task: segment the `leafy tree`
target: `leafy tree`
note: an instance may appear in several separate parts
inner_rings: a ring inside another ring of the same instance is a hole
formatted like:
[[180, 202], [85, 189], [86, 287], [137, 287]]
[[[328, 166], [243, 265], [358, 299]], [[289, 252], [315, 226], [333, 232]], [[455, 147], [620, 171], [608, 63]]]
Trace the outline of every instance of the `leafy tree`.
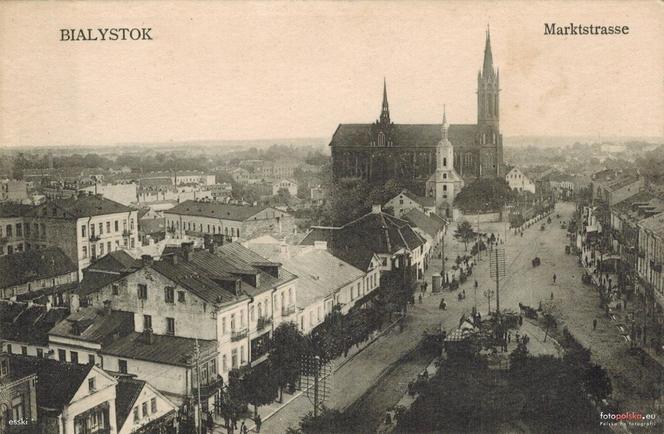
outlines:
[[468, 221], [464, 220], [459, 223], [456, 230], [454, 234], [455, 239], [459, 241], [464, 243], [465, 249], [467, 252], [467, 246], [468, 242], [472, 241], [476, 236], [476, 234], [472, 226]]
[[593, 396], [597, 401], [601, 401], [611, 395], [612, 391], [612, 385], [611, 380], [606, 369], [601, 366], [596, 364], [593, 364], [586, 370], [584, 384], [585, 390]]
[[254, 406], [254, 417], [258, 414], [258, 407], [269, 404], [277, 398], [277, 393], [278, 385], [269, 361], [251, 368], [246, 374], [243, 379], [243, 386], [247, 396], [247, 401]]
[[454, 206], [467, 213], [472, 213], [494, 211], [499, 211], [507, 204], [513, 201], [515, 196], [507, 183], [504, 179], [496, 178], [483, 178], [464, 186], [454, 200]]
[[269, 354], [268, 359], [280, 393], [280, 400], [283, 400], [283, 388], [296, 383], [300, 374], [300, 370], [302, 358], [307, 350], [305, 337], [293, 322], [286, 322], [281, 324], [274, 330], [271, 345], [271, 350]]
[[333, 359], [341, 355], [347, 347], [347, 337], [344, 327], [344, 319], [339, 306], [335, 306], [329, 314], [327, 315], [322, 323], [312, 330], [309, 337], [310, 348], [314, 355], [318, 355], [323, 363]]

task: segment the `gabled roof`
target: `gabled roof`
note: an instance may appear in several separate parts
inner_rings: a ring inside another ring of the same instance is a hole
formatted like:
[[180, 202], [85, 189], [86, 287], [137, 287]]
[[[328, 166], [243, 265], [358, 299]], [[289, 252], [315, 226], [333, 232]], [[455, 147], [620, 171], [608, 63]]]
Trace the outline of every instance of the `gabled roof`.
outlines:
[[197, 202], [192, 200], [188, 200], [170, 209], [164, 211], [165, 214], [171, 214], [197, 216], [237, 221], [245, 221], [269, 207], [261, 206], [255, 207], [251, 206], [231, 205], [218, 202]]
[[142, 390], [146, 383], [145, 381], [124, 377], [118, 377], [118, 383], [116, 387], [116, 398], [115, 402], [116, 418], [116, 426], [118, 430], [123, 426]]
[[[404, 147], [415, 148], [422, 147], [435, 148], [442, 137], [442, 124], [391, 124], [390, 139], [395, 147]], [[340, 124], [334, 134], [330, 143], [331, 147], [367, 147], [371, 145], [373, 124]], [[474, 124], [456, 124], [449, 126], [448, 137], [453, 146], [466, 147], [474, 146], [478, 126]]]
[[142, 266], [142, 262], [133, 258], [126, 252], [122, 250], [118, 250], [107, 254], [85, 269], [83, 273], [83, 278], [79, 286], [79, 295], [82, 297], [93, 293], [112, 283], [121, 279], [137, 270]]
[[435, 207], [435, 202], [433, 197], [425, 197], [417, 195], [413, 193], [408, 190], [403, 190], [401, 193], [413, 201], [426, 208]]
[[69, 404], [94, 365], [90, 364], [74, 364], [48, 359], [26, 356], [13, 355], [11, 360], [13, 372], [19, 371], [26, 375], [35, 372], [39, 378], [36, 384], [37, 407], [61, 411]]
[[24, 284], [32, 281], [60, 276], [75, 272], [79, 269], [58, 247], [48, 247], [48, 248], [37, 250], [27, 250], [16, 254], [0, 256], [0, 288], [4, 288]]
[[417, 209], [412, 209], [402, 216], [403, 218], [416, 227], [420, 229], [433, 238], [440, 232], [443, 231], [446, 225], [446, 221], [435, 214], [427, 215]]

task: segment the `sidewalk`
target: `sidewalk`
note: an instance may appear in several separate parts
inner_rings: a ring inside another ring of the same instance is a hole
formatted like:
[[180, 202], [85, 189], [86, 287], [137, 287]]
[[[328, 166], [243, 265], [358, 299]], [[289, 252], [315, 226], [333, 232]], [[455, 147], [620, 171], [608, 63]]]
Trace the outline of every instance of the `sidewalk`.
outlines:
[[[354, 346], [349, 349], [346, 356], [341, 356], [331, 362], [335, 373], [359, 354], [391, 330], [402, 319], [397, 319], [383, 328], [381, 331], [376, 331], [370, 339], [362, 346]], [[294, 401], [305, 394], [305, 390], [297, 390], [292, 394], [283, 391], [283, 402], [276, 400], [269, 404], [258, 408], [258, 412], [264, 425], [267, 420], [268, 420]], [[225, 434], [228, 432], [224, 425], [225, 422], [223, 418], [215, 415], [215, 423], [212, 434]], [[244, 422], [248, 430], [253, 432], [257, 432], [254, 420], [250, 418], [237, 420], [239, 430], [242, 422]], [[249, 405], [250, 411], [253, 411], [253, 406]], [[266, 432], [264, 428], [262, 432]]]

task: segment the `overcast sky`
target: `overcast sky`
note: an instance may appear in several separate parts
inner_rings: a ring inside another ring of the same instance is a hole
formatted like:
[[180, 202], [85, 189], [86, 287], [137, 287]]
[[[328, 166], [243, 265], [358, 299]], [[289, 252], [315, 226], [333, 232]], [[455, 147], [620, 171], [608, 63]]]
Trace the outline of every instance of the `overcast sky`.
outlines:
[[[494, 62], [501, 74], [501, 129], [505, 136], [523, 135], [664, 136], [664, 8], [661, 1], [638, 2], [550, 3], [415, 2], [385, 3], [169, 3], [0, 3], [0, 146], [101, 144], [216, 139], [249, 139], [303, 137], [330, 137], [338, 124], [372, 122], [379, 116], [383, 76], [387, 79], [391, 116], [396, 123], [439, 123], [445, 103], [450, 123], [475, 123], [477, 74], [482, 62], [486, 24], [490, 22]], [[152, 42], [60, 42], [60, 28], [151, 27]], [[544, 36], [544, 23], [628, 25], [631, 33], [625, 36]]]

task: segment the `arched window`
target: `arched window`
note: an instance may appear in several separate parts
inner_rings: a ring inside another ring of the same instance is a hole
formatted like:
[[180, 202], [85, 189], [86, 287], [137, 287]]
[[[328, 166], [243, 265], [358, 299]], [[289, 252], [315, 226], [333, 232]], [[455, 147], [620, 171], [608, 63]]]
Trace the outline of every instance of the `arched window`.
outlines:
[[445, 173], [443, 173], [443, 179], [447, 179], [447, 174]]
[[443, 159], [443, 166], [446, 167], [447, 167], [447, 160], [445, 156]]

